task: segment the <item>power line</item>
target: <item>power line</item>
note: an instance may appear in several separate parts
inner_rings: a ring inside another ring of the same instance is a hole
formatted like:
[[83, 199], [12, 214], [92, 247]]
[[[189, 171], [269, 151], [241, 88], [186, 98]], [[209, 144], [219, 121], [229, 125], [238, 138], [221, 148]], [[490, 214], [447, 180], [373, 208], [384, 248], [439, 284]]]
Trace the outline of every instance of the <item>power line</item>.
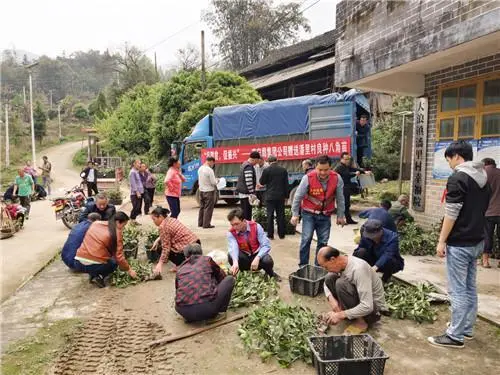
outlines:
[[175, 36], [179, 34], [197, 24], [200, 23], [200, 20], [198, 20], [194, 22], [171, 34], [159, 42], [158, 42], [147, 48], [143, 51], [143, 55], [144, 54], [148, 51], [169, 40]]

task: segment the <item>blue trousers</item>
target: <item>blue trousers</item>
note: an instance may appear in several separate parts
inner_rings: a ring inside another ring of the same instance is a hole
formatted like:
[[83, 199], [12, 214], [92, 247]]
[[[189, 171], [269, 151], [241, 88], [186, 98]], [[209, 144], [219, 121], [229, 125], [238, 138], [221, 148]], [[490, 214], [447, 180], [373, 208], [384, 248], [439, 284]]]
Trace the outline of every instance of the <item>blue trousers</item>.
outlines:
[[319, 249], [327, 245], [329, 240], [331, 225], [331, 216], [317, 215], [302, 211], [302, 231], [300, 247], [300, 255], [299, 253], [300, 261], [299, 266], [301, 266], [309, 264], [310, 248], [313, 237], [314, 231], [316, 231], [318, 241], [317, 242], [315, 257], [315, 265], [318, 265], [316, 257]]
[[99, 264], [85, 265], [75, 259], [74, 266], [75, 270], [85, 273], [89, 274], [91, 278], [101, 275], [103, 277], [107, 276], [114, 272], [117, 267], [117, 263], [114, 259], [110, 259], [107, 263]]

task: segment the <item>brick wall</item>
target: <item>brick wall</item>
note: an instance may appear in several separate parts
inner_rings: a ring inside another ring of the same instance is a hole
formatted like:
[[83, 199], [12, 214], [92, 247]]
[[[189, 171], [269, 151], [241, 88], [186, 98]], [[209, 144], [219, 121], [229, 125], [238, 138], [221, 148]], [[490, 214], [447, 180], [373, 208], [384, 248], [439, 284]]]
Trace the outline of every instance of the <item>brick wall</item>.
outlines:
[[414, 213], [417, 222], [425, 227], [429, 227], [440, 220], [444, 214], [444, 209], [440, 201], [445, 188], [446, 180], [436, 180], [432, 178], [434, 144], [436, 140], [436, 120], [438, 101], [437, 91], [440, 85], [475, 77], [492, 72], [500, 72], [500, 52], [498, 54], [470, 61], [438, 71], [432, 73], [425, 76], [425, 94], [429, 99], [428, 133], [427, 148], [426, 173], [425, 208], [425, 212], [421, 213]]
[[337, 36], [336, 51], [335, 84], [341, 86], [376, 73], [381, 72], [488, 34], [500, 30], [500, 1], [496, 0], [481, 1], [461, 0], [438, 1], [432, 0], [385, 1], [360, 1], [344, 0], [337, 4], [336, 21]]

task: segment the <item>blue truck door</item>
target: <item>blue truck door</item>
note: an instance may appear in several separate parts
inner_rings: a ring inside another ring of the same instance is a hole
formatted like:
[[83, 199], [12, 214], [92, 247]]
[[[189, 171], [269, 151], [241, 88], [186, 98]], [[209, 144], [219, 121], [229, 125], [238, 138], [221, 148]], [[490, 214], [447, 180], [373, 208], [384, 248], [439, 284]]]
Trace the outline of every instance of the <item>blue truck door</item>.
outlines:
[[181, 154], [182, 166], [182, 174], [186, 177], [186, 181], [182, 185], [182, 191], [192, 191], [196, 184], [198, 180], [198, 170], [201, 165], [201, 149], [207, 147], [207, 141], [201, 141], [195, 142], [185, 143]]

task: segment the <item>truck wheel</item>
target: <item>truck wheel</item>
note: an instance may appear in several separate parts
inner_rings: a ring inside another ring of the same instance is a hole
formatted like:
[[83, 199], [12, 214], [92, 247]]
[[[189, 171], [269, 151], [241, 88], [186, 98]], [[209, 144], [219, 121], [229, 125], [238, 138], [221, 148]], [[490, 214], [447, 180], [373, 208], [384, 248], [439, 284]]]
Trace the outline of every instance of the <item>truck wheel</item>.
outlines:
[[290, 191], [289, 198], [287, 204], [287, 205], [291, 206], [293, 203], [294, 197], [297, 190], [298, 186], [296, 186]]
[[225, 199], [223, 200], [227, 203], [225, 204], [231, 205], [229, 206], [236, 205], [238, 203], [239, 199]]

